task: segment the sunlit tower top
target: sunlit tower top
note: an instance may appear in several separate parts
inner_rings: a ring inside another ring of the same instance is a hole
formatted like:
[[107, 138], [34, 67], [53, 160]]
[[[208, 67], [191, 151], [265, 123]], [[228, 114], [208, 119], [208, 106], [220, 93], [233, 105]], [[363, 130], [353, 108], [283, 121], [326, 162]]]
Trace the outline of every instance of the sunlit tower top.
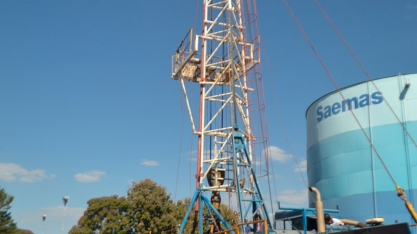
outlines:
[[[217, 210], [220, 205], [220, 192], [226, 192], [236, 194], [236, 206], [239, 210], [241, 222], [254, 212], [261, 213], [262, 219], [268, 219], [260, 190], [256, 181], [255, 171], [252, 164], [254, 153], [253, 147], [257, 140], [252, 127], [253, 123], [251, 114], [254, 110], [259, 111], [259, 98], [264, 95], [254, 95], [252, 103], [250, 93], [260, 87], [249, 87], [252, 85], [256, 86], [260, 79], [256, 72], [256, 67], [260, 62], [259, 36], [257, 36], [256, 19], [256, 5], [254, 0], [203, 0], [202, 35], [195, 35], [192, 29], [188, 32], [178, 48], [172, 60], [172, 79], [180, 81], [191, 122], [193, 132], [198, 136], [196, 187], [200, 192], [211, 191], [211, 202]], [[188, 92], [196, 89], [189, 83], [197, 83], [199, 87], [199, 99], [198, 103], [190, 98]], [[244, 205], [245, 195], [253, 198], [249, 205]], [[248, 212], [251, 206], [253, 212]]]

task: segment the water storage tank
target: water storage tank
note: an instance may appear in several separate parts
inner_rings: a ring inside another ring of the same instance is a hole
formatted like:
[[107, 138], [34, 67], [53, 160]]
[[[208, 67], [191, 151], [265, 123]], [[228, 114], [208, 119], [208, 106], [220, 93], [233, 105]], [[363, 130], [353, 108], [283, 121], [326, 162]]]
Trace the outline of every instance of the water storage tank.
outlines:
[[[313, 186], [320, 189], [325, 209], [339, 209], [342, 217], [363, 222], [367, 219], [378, 217], [383, 217], [386, 224], [397, 222], [413, 222], [402, 200], [397, 197], [393, 180], [406, 191], [407, 198], [417, 210], [417, 145], [413, 142], [417, 142], [417, 74], [407, 74], [377, 79], [372, 82], [364, 82], [341, 89], [341, 94], [336, 91], [323, 96], [310, 105], [306, 112], [307, 126], [307, 166], [309, 186]], [[372, 150], [371, 143], [376, 150]], [[311, 207], [314, 201], [310, 200]]]

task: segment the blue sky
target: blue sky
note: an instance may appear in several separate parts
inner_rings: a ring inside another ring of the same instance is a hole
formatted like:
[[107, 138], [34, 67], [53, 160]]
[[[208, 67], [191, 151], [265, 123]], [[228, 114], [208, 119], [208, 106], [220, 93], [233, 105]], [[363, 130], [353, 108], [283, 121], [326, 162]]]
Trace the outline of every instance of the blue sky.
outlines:
[[[0, 186], [15, 197], [11, 212], [19, 227], [39, 233], [52, 234], [62, 230], [64, 218], [62, 196], [69, 196], [65, 220], [65, 233], [73, 226], [86, 208], [88, 199], [116, 194], [125, 196], [131, 182], [150, 178], [162, 185], [177, 199], [188, 197], [194, 190], [195, 165], [189, 154], [197, 148], [187, 117], [183, 122], [179, 83], [171, 80], [171, 56], [190, 27], [198, 26], [196, 31], [200, 33], [201, 1], [132, 0], [116, 1], [101, 0], [83, 1], [0, 1]], [[304, 185], [289, 152], [275, 106], [279, 106], [295, 158], [303, 165], [306, 153], [305, 111], [314, 100], [335, 89], [281, 1], [262, 0], [257, 2], [262, 48], [262, 67], [264, 80], [270, 143], [279, 159], [274, 161], [276, 199], [287, 205], [304, 206], [307, 200]], [[320, 3], [371, 76], [376, 78], [417, 72], [417, 2], [410, 0], [389, 1], [385, 0], [321, 0]], [[354, 61], [313, 2], [289, 0], [289, 4], [337, 83], [341, 87], [364, 81], [366, 77]], [[42, 214], [48, 215], [43, 227]]]

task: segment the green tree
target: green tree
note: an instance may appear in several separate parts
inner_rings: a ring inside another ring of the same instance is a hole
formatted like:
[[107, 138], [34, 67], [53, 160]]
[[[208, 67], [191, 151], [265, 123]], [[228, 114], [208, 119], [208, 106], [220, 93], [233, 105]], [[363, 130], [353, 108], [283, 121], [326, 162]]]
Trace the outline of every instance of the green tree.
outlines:
[[89, 234], [98, 232], [103, 233], [116, 233], [121, 234], [144, 233], [161, 233], [167, 230], [174, 228], [177, 222], [173, 213], [175, 207], [164, 187], [158, 185], [150, 179], [147, 179], [137, 183], [134, 183], [128, 191], [127, 197], [121, 197], [115, 196], [109, 197], [95, 198], [88, 201], [88, 207], [76, 225], [70, 231], [71, 234]]
[[73, 227], [70, 231], [71, 234], [87, 234], [93, 233], [98, 231], [101, 233], [128, 233], [129, 226], [128, 225], [129, 217], [127, 213], [127, 209], [128, 205], [125, 198], [116, 196], [112, 196], [108, 197], [97, 198], [91, 199], [87, 202], [89, 206], [82, 216], [78, 222], [78, 225]]
[[132, 219], [130, 225], [134, 228], [135, 232], [144, 233], [149, 233], [150, 230], [153, 233], [161, 233], [176, 227], [177, 222], [174, 215], [175, 206], [165, 188], [156, 184], [156, 183], [149, 179], [146, 179], [138, 183], [133, 183], [133, 186], [129, 189], [127, 199], [129, 206], [129, 213]]
[[11, 207], [10, 205], [14, 199], [14, 197], [7, 194], [3, 188], [1, 189], [0, 190], [0, 233], [5, 234], [13, 234], [17, 232], [16, 224], [12, 218], [10, 213], [9, 210]]
[[[175, 205], [171, 199], [165, 188], [161, 186], [149, 179], [145, 179], [132, 185], [129, 189], [126, 197], [122, 197], [114, 196], [90, 199], [88, 202], [88, 207], [76, 225], [70, 230], [70, 234], [115, 233], [122, 234], [151, 233], [176, 233], [177, 226], [181, 223], [184, 216], [190, 203], [190, 198], [179, 201]], [[233, 211], [224, 205], [220, 205], [220, 210], [222, 215], [228, 223], [234, 227], [236, 218]], [[203, 217], [206, 222], [204, 226], [205, 231], [209, 230], [209, 224], [213, 218], [204, 208]], [[192, 212], [186, 227], [185, 233], [191, 233], [192, 226], [195, 214]]]
[[32, 231], [23, 229], [18, 229], [16, 233], [19, 234], [34, 234]]

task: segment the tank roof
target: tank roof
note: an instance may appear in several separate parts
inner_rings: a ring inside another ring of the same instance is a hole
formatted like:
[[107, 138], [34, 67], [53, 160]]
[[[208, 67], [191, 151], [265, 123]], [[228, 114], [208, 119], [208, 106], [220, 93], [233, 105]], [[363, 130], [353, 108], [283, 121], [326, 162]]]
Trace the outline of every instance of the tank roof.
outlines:
[[[324, 95], [318, 98], [310, 104], [306, 110], [305, 114], [305, 118], [307, 117], [307, 113], [312, 105], [318, 101], [319, 100], [325, 97], [333, 94], [338, 92], [340, 90], [341, 91], [358, 85], [370, 82], [371, 81], [362, 81], [339, 89], [339, 90], [335, 90]], [[412, 75], [417, 74], [417, 73], [409, 73], [407, 74], [401, 74], [390, 76], [373, 79], [372, 80], [372, 81], [379, 80], [396, 77], [399, 75], [403, 75], [407, 76], [408, 75]]]

